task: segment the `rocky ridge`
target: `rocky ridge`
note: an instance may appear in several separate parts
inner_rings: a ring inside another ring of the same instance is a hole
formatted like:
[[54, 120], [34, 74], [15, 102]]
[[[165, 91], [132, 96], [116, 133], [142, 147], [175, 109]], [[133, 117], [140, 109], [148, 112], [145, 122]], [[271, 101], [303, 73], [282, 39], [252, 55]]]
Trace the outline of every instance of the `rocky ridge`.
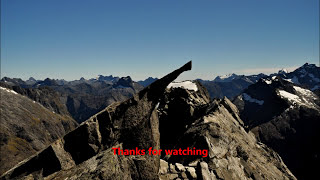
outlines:
[[[192, 91], [181, 88], [172, 89], [166, 92], [168, 97], [173, 96], [178, 92], [182, 95], [179, 105], [170, 106], [170, 101], [159, 106], [160, 132], [160, 140], [168, 136], [176, 139], [169, 143], [161, 141], [161, 147], [166, 144], [166, 148], [182, 149], [186, 149], [187, 147], [201, 149], [208, 149], [209, 153], [208, 157], [194, 156], [164, 156], [160, 164], [160, 179], [173, 179], [177, 178], [184, 179], [271, 179], [296, 179], [283, 162], [278, 154], [257, 140], [252, 132], [247, 132], [243, 126], [243, 123], [239, 116], [239, 112], [236, 107], [226, 98], [219, 100], [215, 100], [209, 103], [207, 102], [208, 94], [204, 88], [198, 85], [199, 91]], [[162, 119], [171, 119], [170, 126], [176, 128], [175, 132], [169, 130], [161, 129], [162, 123], [168, 124]], [[170, 112], [170, 107], [173, 110], [180, 109], [179, 113], [179, 117]], [[183, 124], [185, 117], [191, 118], [190, 123]], [[185, 129], [178, 131], [177, 128], [179, 125]], [[181, 90], [190, 95], [184, 96]], [[194, 108], [194, 112], [189, 110]], [[183, 99], [182, 97], [189, 97]]]

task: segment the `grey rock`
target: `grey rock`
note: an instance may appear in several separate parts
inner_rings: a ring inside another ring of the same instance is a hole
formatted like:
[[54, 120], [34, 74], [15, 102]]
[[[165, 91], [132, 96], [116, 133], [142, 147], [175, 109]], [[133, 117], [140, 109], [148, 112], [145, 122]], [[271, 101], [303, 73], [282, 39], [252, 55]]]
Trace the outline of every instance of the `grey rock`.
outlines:
[[160, 159], [160, 165], [159, 172], [160, 174], [164, 174], [168, 173], [169, 165], [168, 167], [168, 162], [164, 161], [165, 160]]
[[176, 169], [174, 164], [169, 164], [169, 169], [171, 173], [178, 173], [178, 171]]
[[181, 177], [184, 179], [188, 179], [186, 173], [185, 172], [181, 172]]
[[176, 169], [178, 172], [184, 172], [185, 171], [185, 167], [181, 164], [179, 163], [175, 163]]
[[178, 178], [178, 174], [169, 174], [169, 179], [172, 180]]
[[208, 164], [205, 162], [200, 162], [199, 165], [199, 172], [200, 172], [199, 174], [201, 179], [206, 180], [212, 180], [213, 178], [212, 179], [211, 174], [209, 170]]
[[199, 161], [192, 161], [194, 162], [190, 162], [188, 165], [188, 166], [195, 167], [198, 165]]
[[186, 174], [192, 179], [197, 179], [196, 169], [193, 167], [186, 167]]

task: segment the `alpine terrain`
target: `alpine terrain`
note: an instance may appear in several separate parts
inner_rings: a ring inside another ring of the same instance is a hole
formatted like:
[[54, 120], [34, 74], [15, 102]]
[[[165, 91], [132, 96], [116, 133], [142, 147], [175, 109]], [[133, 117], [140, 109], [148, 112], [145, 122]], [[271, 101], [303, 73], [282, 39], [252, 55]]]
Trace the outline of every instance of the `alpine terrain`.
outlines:
[[[129, 99], [122, 102], [115, 102], [85, 121], [77, 128], [54, 142], [46, 148], [23, 161], [2, 175], [0, 179], [145, 179], [255, 179], [296, 179], [277, 153], [257, 139], [254, 134], [245, 127], [245, 122], [241, 120], [240, 110], [227, 98], [211, 100], [208, 92], [199, 81], [172, 82], [183, 72], [191, 69], [191, 61], [187, 64], [160, 79], [155, 81]], [[156, 150], [167, 150], [198, 149], [202, 150], [202, 155], [179, 155], [162, 153], [158, 155], [123, 155], [115, 154], [115, 149], [143, 149], [147, 151], [150, 147]]]

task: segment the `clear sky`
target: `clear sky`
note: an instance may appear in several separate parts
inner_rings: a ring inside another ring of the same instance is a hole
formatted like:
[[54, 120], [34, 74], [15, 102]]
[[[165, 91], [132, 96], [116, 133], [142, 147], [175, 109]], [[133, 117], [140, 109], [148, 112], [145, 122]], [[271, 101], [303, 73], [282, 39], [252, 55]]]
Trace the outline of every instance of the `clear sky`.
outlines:
[[254, 74], [259, 72], [270, 73], [282, 68], [292, 69], [302, 65], [306, 62], [319, 64], [319, 0], [186, 0], [80, 0], [1, 0], [1, 76], [16, 77], [26, 79], [31, 76], [37, 79], [50, 78], [72, 80], [82, 77], [89, 78], [95, 77], [100, 74], [105, 75], [125, 76], [129, 75], [135, 80], [140, 80], [149, 77], [161, 77], [192, 59], [193, 63], [193, 70], [183, 75], [180, 79], [194, 79], [199, 78], [212, 80], [215, 76], [232, 73], [245, 74]]

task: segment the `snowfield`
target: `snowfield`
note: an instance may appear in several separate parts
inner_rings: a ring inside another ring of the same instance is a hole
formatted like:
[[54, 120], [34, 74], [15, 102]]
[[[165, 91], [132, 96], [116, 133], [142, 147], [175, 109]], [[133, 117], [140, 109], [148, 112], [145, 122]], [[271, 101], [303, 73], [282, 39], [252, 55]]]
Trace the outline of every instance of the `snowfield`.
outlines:
[[296, 86], [293, 86], [296, 92], [298, 92], [298, 94], [299, 96], [296, 95], [283, 90], [279, 90], [279, 94], [281, 97], [286, 99], [294, 104], [296, 104], [300, 106], [303, 105], [310, 107], [312, 107], [316, 106], [313, 101], [316, 98], [312, 92], [306, 89], [301, 88]]
[[263, 105], [264, 101], [262, 100], [258, 100], [253, 98], [249, 95], [245, 93], [243, 93], [243, 99], [250, 102], [256, 103], [260, 105]]
[[301, 104], [300, 98], [298, 96], [283, 90], [279, 90], [279, 95], [284, 98], [289, 100], [290, 101], [291, 101], [295, 103]]
[[4, 90], [10, 93], [17, 94], [18, 94], [18, 93], [12, 90], [6, 88], [0, 87], [0, 89]]
[[181, 82], [174, 82], [170, 83], [167, 87], [168, 89], [173, 88], [183, 88], [189, 90], [197, 91], [198, 89], [196, 84], [191, 81], [185, 81]]
[[309, 90], [296, 86], [293, 86], [294, 89], [298, 92], [305, 96], [313, 96], [313, 93]]

